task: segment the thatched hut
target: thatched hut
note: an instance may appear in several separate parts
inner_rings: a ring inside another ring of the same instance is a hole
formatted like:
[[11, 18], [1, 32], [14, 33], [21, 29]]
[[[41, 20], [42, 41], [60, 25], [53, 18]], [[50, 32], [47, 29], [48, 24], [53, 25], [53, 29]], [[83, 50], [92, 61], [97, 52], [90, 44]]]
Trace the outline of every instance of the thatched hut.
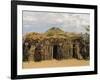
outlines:
[[81, 53], [81, 49], [80, 51], [82, 43], [82, 42], [80, 34], [70, 33], [67, 32], [67, 33], [58, 28], [52, 27], [54, 28], [49, 29], [47, 32], [43, 33], [39, 34], [41, 33], [30, 33], [26, 35], [25, 34], [25, 38], [23, 42], [23, 60], [29, 61], [31, 61], [29, 60], [34, 61], [48, 60], [55, 59], [59, 60], [64, 59], [73, 58], [73, 57], [78, 59], [82, 59], [84, 58]]

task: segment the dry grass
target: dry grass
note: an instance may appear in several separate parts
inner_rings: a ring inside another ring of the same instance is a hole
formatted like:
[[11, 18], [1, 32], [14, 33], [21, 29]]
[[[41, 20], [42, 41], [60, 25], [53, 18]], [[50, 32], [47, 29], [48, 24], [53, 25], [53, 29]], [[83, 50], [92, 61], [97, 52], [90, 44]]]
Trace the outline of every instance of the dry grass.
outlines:
[[56, 60], [52, 59], [54, 60], [47, 60], [39, 62], [29, 61], [31, 62], [23, 62], [22, 67], [23, 65], [23, 69], [28, 68], [39, 68], [52, 67], [65, 67], [78, 66], [85, 66], [89, 65], [89, 60], [85, 61], [87, 60], [81, 60], [73, 59], [59, 60], [61, 61]]

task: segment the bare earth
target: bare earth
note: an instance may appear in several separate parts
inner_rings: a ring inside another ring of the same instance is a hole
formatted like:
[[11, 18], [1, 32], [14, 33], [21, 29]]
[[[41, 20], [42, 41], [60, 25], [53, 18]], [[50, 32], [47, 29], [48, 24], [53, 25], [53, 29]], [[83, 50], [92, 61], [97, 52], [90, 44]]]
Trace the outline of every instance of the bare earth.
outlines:
[[27, 68], [40, 68], [53, 67], [67, 67], [71, 66], [69, 67], [74, 66], [88, 66], [89, 64], [89, 60], [82, 60], [72, 59], [60, 60], [56, 60], [52, 59], [54, 60], [47, 60], [39, 62], [29, 61], [31, 62], [23, 62], [22, 66], [24, 69]]

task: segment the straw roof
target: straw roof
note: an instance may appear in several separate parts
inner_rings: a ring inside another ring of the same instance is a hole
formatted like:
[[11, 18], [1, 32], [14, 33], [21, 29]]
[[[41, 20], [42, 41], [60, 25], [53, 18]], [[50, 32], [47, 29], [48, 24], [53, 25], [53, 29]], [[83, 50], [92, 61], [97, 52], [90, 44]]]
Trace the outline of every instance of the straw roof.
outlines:
[[34, 32], [28, 33], [25, 35], [25, 38], [32, 41], [36, 40], [40, 41], [45, 40], [56, 39], [60, 39], [58, 40], [63, 39], [70, 39], [68, 40], [72, 39], [70, 40], [75, 39], [76, 39], [80, 37], [80, 34], [73, 33], [69, 32], [65, 32], [58, 28], [52, 27], [54, 28], [49, 29], [47, 32], [43, 33], [38, 33]]

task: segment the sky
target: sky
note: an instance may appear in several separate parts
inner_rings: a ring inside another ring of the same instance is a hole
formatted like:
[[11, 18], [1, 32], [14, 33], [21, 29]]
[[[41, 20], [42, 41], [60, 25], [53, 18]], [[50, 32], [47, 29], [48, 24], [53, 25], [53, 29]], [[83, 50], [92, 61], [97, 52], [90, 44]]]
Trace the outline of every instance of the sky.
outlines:
[[61, 12], [47, 12], [31, 11], [23, 11], [23, 19], [22, 17], [23, 21], [23, 34], [27, 34], [25, 33], [29, 32], [27, 33], [32, 32], [38, 32], [43, 33], [47, 31], [49, 29], [53, 27], [57, 27], [61, 29], [66, 32], [73, 32], [82, 33], [80, 32], [84, 33], [86, 31], [84, 27], [90, 25], [90, 14], [82, 13], [71, 13], [65, 12], [67, 13]]

